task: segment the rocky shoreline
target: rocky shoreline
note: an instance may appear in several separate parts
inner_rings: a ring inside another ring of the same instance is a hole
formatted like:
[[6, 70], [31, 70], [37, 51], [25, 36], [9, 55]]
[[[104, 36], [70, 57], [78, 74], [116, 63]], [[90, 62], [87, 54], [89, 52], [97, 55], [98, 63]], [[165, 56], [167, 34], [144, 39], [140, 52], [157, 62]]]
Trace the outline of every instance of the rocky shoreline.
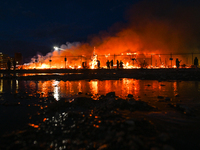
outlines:
[[[28, 93], [22, 93], [13, 96], [19, 100], [14, 103], [5, 102], [0, 104], [5, 106], [16, 105], [27, 105], [27, 107], [32, 107], [37, 106], [40, 108], [35, 115], [31, 116], [30, 123], [22, 130], [16, 131], [9, 134], [4, 134], [0, 139], [1, 142], [0, 149], [96, 149], [100, 150], [105, 149], [122, 149], [155, 150], [163, 150], [186, 149], [190, 148], [195, 149], [199, 149], [198, 139], [200, 122], [198, 120], [200, 115], [198, 110], [189, 108], [179, 102], [180, 103], [175, 103], [168, 97], [157, 96], [157, 100], [173, 110], [165, 111], [141, 100], [135, 100], [130, 93], [125, 100], [115, 95], [115, 92], [111, 92], [104, 95], [91, 95], [88, 93], [77, 93], [76, 97], [61, 98], [60, 101], [55, 101], [50, 92], [48, 97], [44, 98], [39, 95], [35, 95], [34, 97], [30, 97]], [[35, 99], [29, 104], [23, 103], [23, 99]], [[187, 132], [198, 133], [187, 140], [187, 135], [191, 134]], [[175, 116], [176, 123], [171, 122]], [[177, 113], [169, 114], [174, 111]], [[37, 104], [35, 103], [37, 99]]]

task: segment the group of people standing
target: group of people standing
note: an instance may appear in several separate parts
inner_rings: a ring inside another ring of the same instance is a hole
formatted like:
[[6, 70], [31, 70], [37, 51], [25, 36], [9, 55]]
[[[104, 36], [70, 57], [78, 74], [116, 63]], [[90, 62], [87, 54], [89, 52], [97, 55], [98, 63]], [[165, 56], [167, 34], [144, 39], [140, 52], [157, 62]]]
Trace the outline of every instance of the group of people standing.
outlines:
[[[109, 61], [110, 60], [107, 60], [106, 65], [107, 69], [113, 69], [114, 67], [113, 68], [114, 64], [113, 60]], [[117, 65], [117, 69], [123, 69], [123, 62], [120, 60], [121, 61], [117, 60], [117, 64], [115, 65]], [[88, 68], [87, 63], [88, 62], [82, 62], [82, 68], [84, 69]], [[97, 63], [96, 66], [98, 69], [101, 69], [100, 64], [100, 60], [96, 60]]]
[[[109, 61], [110, 60], [107, 60], [106, 65], [107, 65], [107, 69], [113, 69], [113, 60]], [[117, 69], [123, 69], [123, 63], [120, 59], [120, 63], [119, 60], [117, 60]]]
[[[194, 65], [197, 69], [198, 65], [198, 59], [199, 58], [195, 57], [194, 61]], [[176, 68], [179, 68], [180, 66], [181, 59], [180, 62], [177, 57], [176, 62]]]

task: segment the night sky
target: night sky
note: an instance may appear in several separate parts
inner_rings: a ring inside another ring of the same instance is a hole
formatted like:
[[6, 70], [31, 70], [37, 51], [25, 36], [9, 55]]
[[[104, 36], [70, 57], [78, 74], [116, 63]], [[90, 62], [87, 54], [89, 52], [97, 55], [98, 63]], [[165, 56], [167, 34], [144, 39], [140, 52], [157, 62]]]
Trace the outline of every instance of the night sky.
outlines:
[[50, 0], [46, 1], [36, 0], [29, 1], [25, 0], [0, 0], [0, 41], [1, 51], [10, 55], [12, 55], [16, 52], [22, 52], [24, 56], [31, 56], [36, 55], [37, 51], [44, 54], [50, 51], [53, 47], [55, 45], [59, 46], [60, 45], [67, 42], [81, 41], [87, 41], [88, 36], [94, 34], [98, 34], [101, 30], [106, 30], [110, 27], [117, 22], [125, 22], [124, 13], [129, 6], [137, 2], [137, 0], [108, 0], [93, 0], [95, 1], [87, 0], [60, 0], [62, 1]]
[[[54, 45], [59, 46], [68, 42], [81, 42], [90, 43], [91, 37], [101, 35], [104, 31], [111, 35], [124, 26], [132, 24], [137, 32], [142, 29], [138, 27], [142, 24], [146, 24], [146, 19], [160, 21], [167, 22], [167, 26], [169, 25], [171, 29], [169, 30], [181, 27], [181, 29], [176, 32], [180, 36], [187, 36], [182, 33], [186, 31], [191, 38], [194, 43], [190, 42], [186, 45], [191, 47], [191, 43], [196, 45], [195, 49], [199, 47], [200, 27], [199, 29], [200, 24], [199, 19], [200, 15], [199, 10], [199, 2], [197, 1], [178, 0], [170, 1], [165, 0], [161, 1], [155, 0], [150, 1], [138, 0], [72, 0], [62, 0], [58, 1], [54, 0], [43, 1], [39, 0], [33, 0], [29, 1], [25, 0], [0, 0], [0, 44], [2, 52], [13, 56], [15, 52], [21, 52], [24, 58], [31, 58], [39, 52], [44, 55], [52, 50]], [[144, 35], [150, 33], [145, 31]], [[181, 26], [186, 23], [188, 24], [185, 26]], [[147, 27], [143, 28], [146, 31]], [[147, 41], [143, 39], [140, 41]]]

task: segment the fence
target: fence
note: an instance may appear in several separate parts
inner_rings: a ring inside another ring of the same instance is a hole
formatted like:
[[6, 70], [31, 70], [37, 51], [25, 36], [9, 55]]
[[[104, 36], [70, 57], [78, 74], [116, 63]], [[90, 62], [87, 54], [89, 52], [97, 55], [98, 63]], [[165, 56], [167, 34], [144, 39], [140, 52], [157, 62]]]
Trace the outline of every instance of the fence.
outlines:
[[37, 66], [40, 64], [44, 64], [42, 63], [48, 64], [49, 68], [53, 67], [60, 68], [66, 68], [70, 67], [77, 68], [78, 66], [82, 66], [83, 62], [88, 65], [93, 61], [99, 60], [101, 64], [101, 66], [106, 66], [106, 62], [109, 61], [113, 60], [113, 62], [114, 66], [117, 62], [118, 61], [116, 60], [121, 61], [125, 64], [128, 64], [134, 66], [143, 66], [141, 65], [156, 67], [162, 67], [160, 66], [167, 67], [172, 67], [177, 64], [176, 63], [176, 59], [180, 60], [181, 61], [180, 65], [183, 67], [190, 67], [195, 64], [194, 63], [194, 59], [195, 57], [200, 58], [200, 53], [180, 53], [160, 54], [140, 54], [126, 53], [128, 54], [116, 55], [103, 55], [83, 56], [52, 56], [46, 59], [41, 58], [35, 59], [35, 66]]

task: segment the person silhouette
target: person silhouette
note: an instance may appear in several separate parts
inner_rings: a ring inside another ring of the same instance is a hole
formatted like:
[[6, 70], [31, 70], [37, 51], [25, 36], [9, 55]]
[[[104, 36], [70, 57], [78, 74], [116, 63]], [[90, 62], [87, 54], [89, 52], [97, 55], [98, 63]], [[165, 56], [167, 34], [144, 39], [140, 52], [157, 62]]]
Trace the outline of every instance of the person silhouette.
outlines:
[[110, 63], [111, 68], [113, 68], [113, 60], [111, 60]]
[[16, 62], [14, 58], [13, 63], [14, 70], [16, 70]]
[[7, 69], [10, 70], [11, 66], [11, 62], [9, 58], [7, 62]]
[[106, 65], [107, 65], [107, 69], [110, 69], [110, 64], [109, 60], [107, 60]]
[[119, 61], [117, 59], [117, 69], [119, 69]]
[[179, 68], [180, 66], [181, 59], [180, 62], [177, 57], [176, 62], [176, 67]]
[[100, 62], [101, 61], [97, 60], [97, 66], [99, 70], [100, 68]]
[[198, 59], [199, 58], [195, 57], [194, 62], [195, 67], [197, 68], [198, 64]]
[[124, 62], [120, 61], [120, 69], [123, 69], [123, 63]]

